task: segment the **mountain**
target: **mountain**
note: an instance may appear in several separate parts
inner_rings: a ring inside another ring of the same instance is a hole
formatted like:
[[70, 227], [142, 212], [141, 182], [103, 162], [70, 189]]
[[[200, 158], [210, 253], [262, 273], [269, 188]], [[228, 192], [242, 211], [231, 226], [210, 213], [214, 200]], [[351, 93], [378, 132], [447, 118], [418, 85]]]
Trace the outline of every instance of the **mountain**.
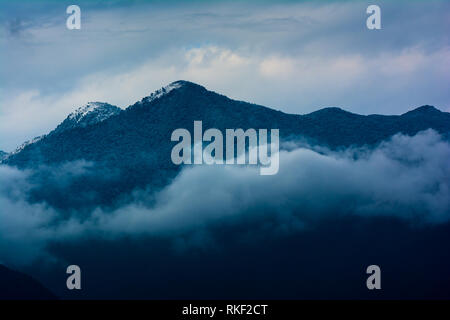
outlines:
[[[59, 134], [65, 131], [77, 128], [83, 128], [87, 126], [96, 124], [105, 120], [112, 116], [119, 114], [122, 110], [119, 108], [110, 104], [101, 102], [88, 102], [87, 104], [77, 109], [68, 115], [66, 119], [56, 127], [53, 131], [48, 134], [49, 135]], [[5, 160], [7, 157], [15, 155], [19, 153], [28, 146], [34, 144], [48, 135], [46, 135], [41, 135], [25, 142], [9, 154], [5, 153], [2, 155], [0, 150], [0, 161]]]
[[[171, 133], [178, 128], [185, 128], [192, 132], [194, 120], [202, 120], [204, 129], [215, 128], [222, 130], [229, 128], [279, 128], [281, 140], [305, 138], [312, 143], [330, 147], [334, 149], [356, 145], [374, 145], [399, 132], [410, 135], [429, 128], [445, 134], [450, 133], [450, 113], [442, 112], [430, 106], [424, 106], [399, 116], [370, 115], [366, 116], [351, 113], [338, 108], [327, 108], [305, 115], [288, 114], [258, 105], [230, 99], [191, 82], [183, 81], [176, 81], [123, 110], [104, 103], [92, 103], [70, 115], [54, 131], [35, 142], [27, 145], [7, 158], [4, 163], [22, 168], [31, 168], [43, 165], [57, 165], [81, 159], [94, 164], [103, 171], [102, 179], [85, 177], [73, 191], [94, 193], [106, 203], [117, 197], [138, 187], [142, 188], [149, 186], [156, 188], [163, 186], [176, 175], [180, 168], [171, 163], [170, 152], [175, 143], [171, 142]], [[61, 193], [61, 203], [68, 205], [66, 196]]]
[[60, 124], [57, 127], [52, 133], [61, 133], [61, 132], [79, 127], [81, 128], [101, 122], [115, 115], [119, 114], [122, 110], [116, 106], [111, 105], [107, 103], [101, 102], [90, 102], [85, 105], [79, 108], [73, 112]]
[[446, 136], [450, 130], [450, 113], [443, 112], [431, 106], [423, 106], [399, 116], [371, 115], [365, 116], [352, 113], [343, 110], [339, 108], [325, 108], [309, 114], [301, 116], [300, 126], [300, 130], [303, 135], [312, 139], [315, 143], [328, 146], [333, 148], [346, 147], [353, 145], [359, 146], [364, 145], [373, 145], [392, 136], [397, 133], [402, 133], [408, 135], [413, 135], [420, 131], [431, 128]]
[[33, 278], [29, 276], [19, 272], [11, 270], [0, 264], [0, 300], [50, 300], [57, 299], [57, 297]]
[[5, 160], [9, 157], [11, 156], [19, 153], [29, 145], [33, 144], [37, 142], [46, 136], [44, 135], [36, 137], [32, 138], [34, 139], [28, 140], [23, 143], [13, 151], [10, 153], [4, 156], [3, 160]]

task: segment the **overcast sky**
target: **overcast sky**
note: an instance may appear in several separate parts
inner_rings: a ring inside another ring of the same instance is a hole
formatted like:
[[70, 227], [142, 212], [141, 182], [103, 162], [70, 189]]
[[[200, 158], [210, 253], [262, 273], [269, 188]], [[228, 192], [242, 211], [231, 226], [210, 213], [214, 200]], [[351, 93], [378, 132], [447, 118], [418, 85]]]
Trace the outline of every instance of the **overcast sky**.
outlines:
[[[104, 101], [124, 108], [170, 82], [181, 79], [192, 81], [235, 99], [245, 100], [291, 113], [306, 113], [328, 106], [338, 106], [350, 111], [363, 114], [400, 114], [424, 104], [431, 104], [442, 110], [450, 111], [450, 39], [450, 1], [190, 1], [17, 1], [11, 2], [0, 0], [0, 150], [11, 151], [25, 140], [49, 132], [73, 110], [89, 101]], [[371, 4], [379, 4], [382, 15], [382, 30], [366, 29], [366, 7]], [[66, 7], [74, 3], [81, 7], [81, 30], [67, 30], [66, 25]]]

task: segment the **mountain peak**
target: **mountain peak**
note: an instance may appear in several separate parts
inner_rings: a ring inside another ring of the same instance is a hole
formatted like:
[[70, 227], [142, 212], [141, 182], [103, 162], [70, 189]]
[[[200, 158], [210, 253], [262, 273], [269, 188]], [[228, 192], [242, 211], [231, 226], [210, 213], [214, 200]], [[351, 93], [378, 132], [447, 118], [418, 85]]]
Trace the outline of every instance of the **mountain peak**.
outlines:
[[199, 88], [205, 89], [204, 87], [200, 85], [193, 82], [188, 81], [184, 80], [179, 80], [171, 83], [170, 85], [176, 85], [184, 87]]
[[180, 89], [183, 85], [184, 87], [184, 82], [181, 81], [171, 82], [170, 84], [155, 91], [148, 96], [144, 98], [143, 98], [141, 102], [146, 103], [153, 101], [160, 98], [164, 96], [173, 90]]
[[85, 105], [80, 107], [73, 112], [69, 114], [65, 120], [53, 131], [55, 132], [59, 132], [67, 130], [76, 127], [85, 127], [85, 126], [101, 122], [105, 120], [114, 115], [118, 114], [122, 110], [115, 106], [102, 102], [89, 102]]
[[104, 117], [109, 117], [111, 113], [116, 114], [120, 109], [107, 103], [101, 102], [89, 102], [85, 105], [80, 107], [73, 112], [68, 116], [69, 119], [73, 119], [78, 122], [82, 121], [88, 114], [94, 113], [99, 114], [102, 122]]
[[183, 80], [177, 80], [179, 81], [175, 81], [164, 87], [155, 91], [148, 96], [143, 98], [140, 102], [140, 104], [152, 102], [165, 96], [170, 92], [178, 89], [185, 88], [200, 88], [205, 89], [205, 88], [195, 83]]
[[429, 105], [425, 105], [420, 107], [419, 107], [403, 114], [404, 115], [414, 115], [429, 114], [433, 114], [440, 113], [442, 112], [433, 106]]
[[327, 107], [320, 109], [315, 112], [333, 113], [340, 113], [345, 112], [343, 113], [347, 113], [349, 112], [342, 109], [343, 108], [335, 107]]
[[310, 117], [327, 116], [336, 116], [340, 115], [345, 116], [358, 116], [358, 115], [345, 110], [338, 107], [326, 107], [308, 114], [306, 115]]

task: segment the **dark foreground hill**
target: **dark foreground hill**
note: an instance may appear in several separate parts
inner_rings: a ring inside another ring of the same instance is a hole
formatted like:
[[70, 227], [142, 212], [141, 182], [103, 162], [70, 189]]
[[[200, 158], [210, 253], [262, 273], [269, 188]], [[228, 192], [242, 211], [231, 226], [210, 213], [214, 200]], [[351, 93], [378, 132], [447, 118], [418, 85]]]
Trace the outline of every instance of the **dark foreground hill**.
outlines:
[[44, 300], [57, 299], [57, 297], [42, 285], [31, 277], [16, 271], [11, 270], [0, 264], [0, 300]]

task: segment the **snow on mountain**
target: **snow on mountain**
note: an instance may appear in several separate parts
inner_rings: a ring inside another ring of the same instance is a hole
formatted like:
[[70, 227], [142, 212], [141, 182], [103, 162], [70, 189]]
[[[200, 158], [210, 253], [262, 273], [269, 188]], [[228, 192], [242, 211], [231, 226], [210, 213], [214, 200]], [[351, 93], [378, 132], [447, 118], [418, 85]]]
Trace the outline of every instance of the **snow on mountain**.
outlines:
[[177, 81], [159, 89], [154, 92], [149, 96], [144, 98], [140, 101], [140, 104], [147, 103], [153, 101], [162, 97], [167, 94], [173, 90], [180, 88], [184, 85], [184, 81]]
[[43, 135], [34, 138], [23, 143], [12, 152], [8, 154], [5, 155], [2, 160], [6, 159], [11, 156], [19, 153], [26, 147], [29, 145], [30, 145], [39, 141], [47, 135]]
[[85, 105], [79, 108], [70, 114], [69, 113], [68, 117], [51, 133], [60, 132], [77, 127], [84, 127], [101, 122], [121, 112], [121, 109], [115, 106], [111, 105], [107, 103], [99, 102], [90, 102]]
[[121, 109], [108, 103], [96, 102], [90, 102], [79, 108], [67, 116], [68, 117], [51, 132], [47, 135], [41, 135], [25, 142], [12, 152], [8, 154], [2, 154], [0, 151], [0, 161], [8, 158], [11, 156], [19, 153], [28, 146], [37, 142], [49, 135], [71, 129], [77, 127], [84, 127], [104, 121], [110, 117], [119, 113]]

